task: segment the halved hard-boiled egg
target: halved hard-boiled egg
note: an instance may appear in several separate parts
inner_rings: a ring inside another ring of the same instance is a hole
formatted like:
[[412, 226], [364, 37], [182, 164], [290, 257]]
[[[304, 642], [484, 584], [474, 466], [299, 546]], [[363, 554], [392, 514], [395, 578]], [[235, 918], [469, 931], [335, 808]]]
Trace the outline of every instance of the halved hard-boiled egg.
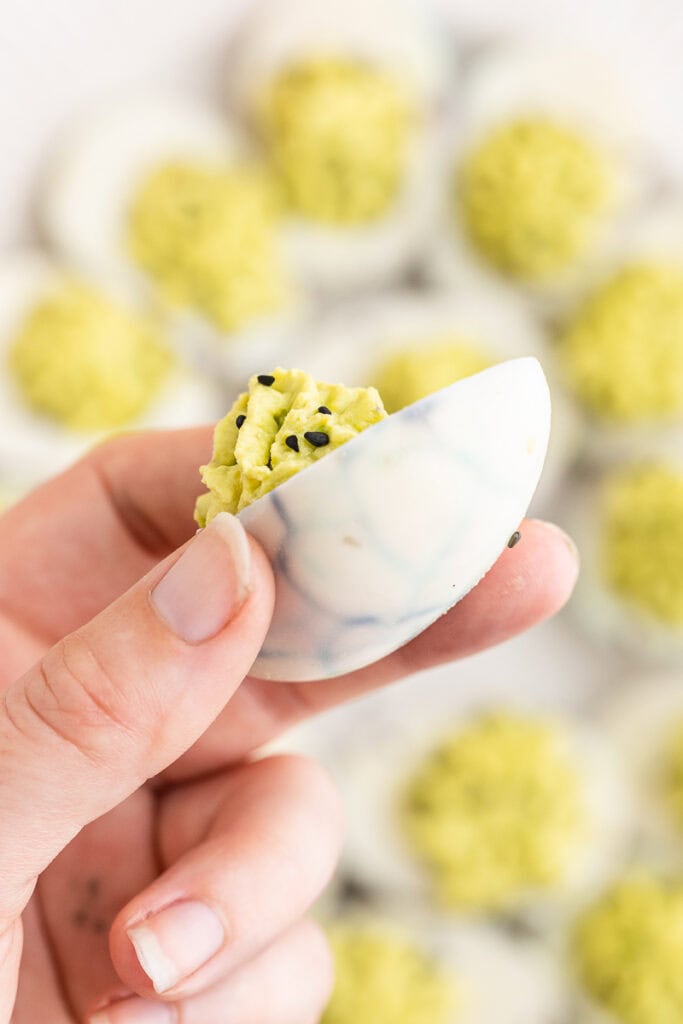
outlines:
[[376, 911], [360, 911], [342, 916], [328, 927], [336, 972], [336, 984], [330, 1001], [323, 1014], [321, 1024], [548, 1024], [563, 1021], [567, 1006], [567, 988], [549, 954], [532, 942], [514, 938], [481, 926], [447, 924], [428, 915], [393, 915]]
[[0, 471], [31, 482], [58, 471], [107, 433], [134, 428], [184, 426], [210, 419], [220, 399], [211, 384], [186, 369], [173, 351], [158, 320], [128, 303], [116, 289], [106, 289], [82, 275], [77, 276], [31, 251], [6, 261], [0, 270]]
[[339, 775], [349, 820], [346, 865], [353, 878], [396, 899], [418, 898], [447, 914], [512, 919], [534, 928], [547, 928], [605, 882], [622, 853], [630, 834], [630, 804], [617, 758], [601, 736], [574, 718], [496, 704], [465, 716], [443, 709], [415, 715], [389, 729], [381, 722], [348, 751]]
[[572, 605], [580, 622], [597, 640], [614, 642], [640, 660], [678, 661], [683, 651], [683, 461], [680, 453], [661, 450], [648, 458], [625, 461], [612, 466], [596, 479], [590, 479], [576, 489], [564, 521], [575, 538], [582, 556], [582, 570]]
[[222, 113], [177, 96], [132, 98], [99, 111], [82, 123], [65, 139], [45, 182], [41, 205], [43, 226], [51, 242], [69, 263], [110, 279], [126, 281], [170, 316], [174, 339], [185, 353], [227, 370], [241, 381], [261, 359], [269, 362], [286, 356], [288, 336], [300, 312], [300, 299], [289, 273], [282, 247], [277, 195], [270, 173], [254, 158]]
[[276, 606], [270, 629], [252, 673], [269, 679], [298, 680], [331, 677], [368, 664], [400, 646], [440, 616], [476, 584], [499, 556], [523, 517], [540, 476], [549, 435], [550, 399], [543, 372], [534, 358], [506, 362], [461, 381], [387, 417], [377, 390], [319, 384], [306, 372], [279, 370], [257, 375], [216, 429], [212, 459], [202, 471], [208, 493], [199, 499], [196, 515], [201, 526], [222, 511], [239, 512], [244, 526], [261, 542], [275, 569], [277, 587]]
[[438, 189], [435, 179], [440, 166], [440, 122], [453, 56], [434, 14], [403, 0], [331, 0], [315, 5], [302, 0], [268, 0], [251, 9], [235, 39], [229, 66], [228, 87], [233, 110], [246, 118], [275, 172], [287, 210], [286, 237], [287, 253], [305, 281], [330, 293], [394, 281], [426, 250], [433, 227]]
[[496, 47], [475, 63], [462, 91], [460, 126], [444, 201], [443, 230], [435, 250], [434, 273], [437, 279], [466, 283], [493, 276], [535, 299], [555, 302], [583, 280], [611, 242], [638, 190], [638, 147], [631, 117], [606, 67], [582, 55], [510, 44]]

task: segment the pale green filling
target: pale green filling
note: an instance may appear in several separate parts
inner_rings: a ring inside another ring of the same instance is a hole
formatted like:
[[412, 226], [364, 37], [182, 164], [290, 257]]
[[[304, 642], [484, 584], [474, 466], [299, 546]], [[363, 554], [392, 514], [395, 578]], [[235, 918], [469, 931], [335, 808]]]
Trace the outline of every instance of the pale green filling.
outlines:
[[664, 419], [683, 415], [683, 269], [673, 265], [641, 263], [624, 267], [592, 295], [577, 312], [560, 338], [561, 352], [569, 379], [581, 401], [596, 415], [615, 422], [635, 422], [648, 419]]
[[456, 183], [457, 195], [466, 230], [482, 257], [504, 272], [521, 279], [543, 280], [570, 268], [582, 258], [594, 239], [600, 216], [606, 207], [609, 193], [609, 172], [601, 152], [572, 129], [545, 119], [526, 118], [499, 126], [464, 158]]
[[216, 426], [212, 461], [201, 468], [202, 479], [209, 492], [198, 499], [195, 517], [200, 526], [204, 526], [219, 513], [225, 511], [235, 513], [386, 416], [379, 394], [374, 388], [349, 388], [317, 382], [305, 371], [278, 369], [272, 371], [273, 383], [261, 383], [258, 375], [251, 378], [248, 391], [240, 395], [230, 411]]
[[683, 1018], [683, 885], [646, 876], [635, 875], [618, 882], [582, 917], [575, 931], [573, 949], [578, 975], [588, 994], [621, 1024], [678, 1024]]
[[385, 929], [356, 925], [338, 925], [330, 930], [330, 939], [336, 967], [336, 983], [332, 997], [322, 1017], [322, 1024], [452, 1024], [456, 1019], [457, 995], [453, 981], [416, 946], [401, 936]]
[[382, 363], [378, 365], [370, 377], [382, 396], [387, 412], [393, 413], [459, 380], [484, 370], [494, 362], [480, 347], [466, 340], [455, 337], [443, 336], [423, 344], [403, 347], [388, 355]]
[[188, 308], [200, 313], [224, 332], [235, 331], [250, 321], [279, 311], [288, 301], [288, 287], [277, 244], [277, 206], [272, 185], [261, 171], [248, 167], [219, 169], [180, 163], [169, 163], [154, 170], [142, 184], [133, 202], [130, 213], [128, 242], [133, 259], [152, 277], [163, 300], [172, 307]]
[[294, 64], [282, 70], [263, 99], [259, 113], [263, 131], [288, 204], [291, 209], [312, 220], [341, 225], [361, 224], [375, 220], [385, 214], [395, 199], [402, 183], [413, 117], [412, 106], [400, 83], [380, 69], [342, 59], [320, 57]]
[[667, 625], [683, 627], [683, 474], [672, 466], [646, 464], [616, 473], [608, 482], [602, 499], [601, 518], [601, 565], [608, 585], [624, 600], [640, 611]]
[[399, 812], [408, 844], [431, 874], [439, 901], [452, 908], [499, 910], [512, 906], [530, 890], [551, 890], [559, 886], [566, 875], [585, 823], [581, 787], [576, 769], [565, 752], [558, 732], [550, 724], [509, 714], [484, 715], [439, 745], [421, 764], [404, 793]]
[[128, 425], [144, 413], [162, 389], [174, 364], [174, 357], [162, 341], [156, 326], [147, 319], [120, 306], [90, 287], [70, 281], [34, 307], [21, 325], [8, 353], [9, 369], [25, 402], [37, 412], [74, 431], [98, 431]]

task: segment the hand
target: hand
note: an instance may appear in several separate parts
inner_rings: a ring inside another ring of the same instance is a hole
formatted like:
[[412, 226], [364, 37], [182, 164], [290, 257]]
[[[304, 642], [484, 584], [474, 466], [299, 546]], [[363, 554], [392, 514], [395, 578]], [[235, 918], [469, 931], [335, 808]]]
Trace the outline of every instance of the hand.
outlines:
[[108, 442], [62, 476], [46, 484], [0, 519], [0, 839], [0, 1024], [63, 1024], [85, 1020], [100, 1024], [220, 1024], [314, 1024], [329, 993], [331, 969], [323, 937], [304, 917], [333, 871], [340, 840], [340, 813], [334, 790], [320, 767], [291, 755], [249, 762], [250, 752], [306, 716], [429, 665], [466, 655], [517, 633], [556, 611], [571, 591], [578, 567], [570, 541], [554, 526], [526, 521], [521, 545], [506, 551], [482, 583], [453, 610], [406, 647], [368, 669], [324, 683], [286, 684], [244, 678], [267, 631], [273, 600], [273, 580], [265, 556], [233, 517], [223, 517], [196, 538], [192, 517], [198, 465], [210, 448], [209, 430], [134, 436]]

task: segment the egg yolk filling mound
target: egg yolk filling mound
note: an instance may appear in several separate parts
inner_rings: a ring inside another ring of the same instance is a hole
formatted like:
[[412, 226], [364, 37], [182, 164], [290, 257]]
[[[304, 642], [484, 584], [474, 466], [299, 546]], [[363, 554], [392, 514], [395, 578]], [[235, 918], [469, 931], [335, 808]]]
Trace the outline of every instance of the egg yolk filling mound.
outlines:
[[603, 157], [591, 143], [571, 129], [544, 119], [521, 119], [498, 127], [466, 157], [457, 176], [456, 191], [466, 230], [483, 258], [504, 272], [520, 279], [542, 280], [567, 269], [580, 260], [592, 241], [601, 215], [606, 207], [609, 193], [609, 176]]
[[668, 626], [683, 627], [683, 471], [661, 464], [645, 464], [615, 474], [607, 483], [602, 502], [601, 561], [603, 574], [608, 584], [618, 596], [642, 612]]
[[573, 945], [574, 961], [582, 984], [592, 999], [622, 1024], [672, 1024], [683, 1019], [683, 884], [640, 875], [635, 875], [621, 880], [603, 895], [585, 914], [576, 927]]
[[393, 413], [459, 380], [487, 369], [495, 361], [487, 356], [480, 347], [463, 339], [444, 337], [423, 344], [403, 347], [388, 355], [371, 376], [384, 401], [387, 412]]
[[171, 306], [196, 310], [223, 332], [235, 331], [251, 320], [274, 313], [287, 304], [288, 287], [277, 244], [277, 203], [273, 186], [262, 172], [250, 167], [219, 169], [180, 163], [168, 163], [154, 170], [142, 184], [133, 201], [130, 212], [128, 244], [133, 260], [155, 280], [161, 299]]
[[561, 352], [568, 377], [578, 396], [588, 409], [599, 417], [616, 422], [634, 422], [651, 418], [663, 419], [683, 416], [683, 267], [642, 263], [626, 266], [593, 294], [578, 311], [560, 338]]
[[147, 319], [120, 306], [90, 287], [77, 283], [68, 283], [34, 307], [25, 318], [8, 352], [9, 368], [25, 402], [37, 412], [72, 430], [85, 432], [117, 428], [129, 424], [145, 412], [163, 388], [174, 365], [174, 357], [162, 341], [156, 326]]
[[423, 952], [402, 936], [383, 929], [357, 925], [338, 925], [330, 929], [329, 937], [336, 968], [336, 982], [332, 997], [323, 1015], [321, 1024], [451, 1024], [457, 1004], [455, 985]]
[[317, 382], [306, 372], [278, 368], [271, 373], [252, 376], [247, 392], [240, 395], [230, 411], [216, 426], [212, 461], [201, 468], [202, 479], [209, 492], [198, 499], [195, 514], [197, 523], [203, 527], [221, 512], [236, 513], [387, 415], [378, 392], [373, 388], [350, 388]]
[[486, 911], [506, 909], [531, 890], [556, 888], [566, 874], [584, 826], [580, 783], [558, 730], [548, 724], [507, 714], [485, 715], [437, 747], [425, 760], [407, 786], [399, 809], [406, 838], [433, 877], [438, 898], [447, 907]]
[[681, 833], [683, 834], [683, 719], [674, 725], [668, 737], [664, 752], [661, 783], [665, 801]]
[[261, 125], [289, 207], [306, 218], [331, 224], [350, 225], [373, 221], [385, 214], [397, 196], [403, 177], [414, 114], [406, 92], [399, 82], [386, 72], [371, 66], [341, 59], [320, 57], [291, 65], [279, 73], [259, 107]]

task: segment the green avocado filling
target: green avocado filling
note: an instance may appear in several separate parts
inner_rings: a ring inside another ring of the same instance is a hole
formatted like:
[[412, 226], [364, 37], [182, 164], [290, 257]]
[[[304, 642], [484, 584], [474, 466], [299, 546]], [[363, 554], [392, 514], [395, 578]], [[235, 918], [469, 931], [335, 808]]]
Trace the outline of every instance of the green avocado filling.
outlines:
[[336, 967], [336, 982], [332, 997], [323, 1015], [321, 1024], [452, 1024], [457, 1003], [457, 995], [453, 981], [417, 947], [407, 939], [388, 930], [361, 925], [338, 925], [330, 929], [329, 936]]
[[569, 379], [579, 398], [591, 412], [607, 420], [625, 422], [683, 416], [683, 269], [679, 267], [644, 263], [625, 266], [593, 294], [579, 309], [560, 338], [561, 352]]
[[198, 499], [195, 514], [197, 523], [203, 527], [219, 513], [226, 511], [234, 514], [386, 416], [380, 396], [374, 388], [350, 388], [317, 382], [305, 371], [278, 368], [270, 374], [255, 375], [250, 379], [248, 391], [240, 395], [230, 411], [216, 426], [212, 461], [201, 468], [202, 480], [209, 492]]
[[466, 340], [447, 336], [435, 339], [424, 344], [403, 347], [390, 354], [372, 373], [371, 378], [382, 396], [388, 413], [393, 413], [461, 379], [477, 373], [489, 367], [494, 361], [479, 347]]
[[541, 281], [569, 268], [581, 259], [592, 242], [600, 217], [606, 207], [609, 190], [608, 171], [603, 157], [593, 145], [570, 128], [540, 118], [515, 120], [496, 129], [465, 158], [456, 181], [457, 196], [467, 232], [483, 258], [505, 273], [521, 279]]
[[635, 875], [621, 880], [608, 890], [579, 921], [574, 934], [573, 949], [575, 964], [580, 980], [590, 997], [622, 1024], [678, 1024], [683, 1018], [683, 884], [640, 875]]
[[617, 472], [607, 483], [602, 500], [601, 555], [602, 570], [608, 584], [618, 596], [642, 612], [664, 624], [677, 627], [683, 627], [683, 472], [663, 464], [644, 464]]
[[306, 218], [331, 224], [350, 225], [370, 222], [384, 215], [395, 199], [402, 183], [411, 128], [414, 120], [412, 107], [400, 83], [383, 70], [342, 59], [321, 57], [290, 65], [276, 78], [262, 102], [260, 112], [261, 125], [289, 207]]
[[235, 331], [250, 321], [276, 312], [287, 303], [288, 288], [277, 245], [277, 205], [273, 186], [262, 172], [249, 167], [219, 169], [180, 163], [169, 163], [154, 170], [142, 184], [131, 206], [128, 243], [133, 259], [156, 283], [162, 300], [171, 306], [196, 310], [222, 331]]
[[408, 785], [401, 802], [400, 816], [409, 845], [430, 871], [440, 903], [451, 908], [487, 911], [507, 909], [529, 890], [556, 888], [565, 876], [584, 825], [579, 778], [563, 747], [561, 734], [552, 725], [510, 714], [484, 715], [445, 741], [429, 754]]
[[85, 432], [112, 429], [127, 425], [143, 414], [161, 391], [174, 364], [174, 357], [162, 341], [156, 326], [147, 319], [117, 304], [94, 289], [76, 282], [68, 282], [33, 308], [26, 317], [8, 351], [9, 369], [25, 402], [37, 412], [72, 430]]

